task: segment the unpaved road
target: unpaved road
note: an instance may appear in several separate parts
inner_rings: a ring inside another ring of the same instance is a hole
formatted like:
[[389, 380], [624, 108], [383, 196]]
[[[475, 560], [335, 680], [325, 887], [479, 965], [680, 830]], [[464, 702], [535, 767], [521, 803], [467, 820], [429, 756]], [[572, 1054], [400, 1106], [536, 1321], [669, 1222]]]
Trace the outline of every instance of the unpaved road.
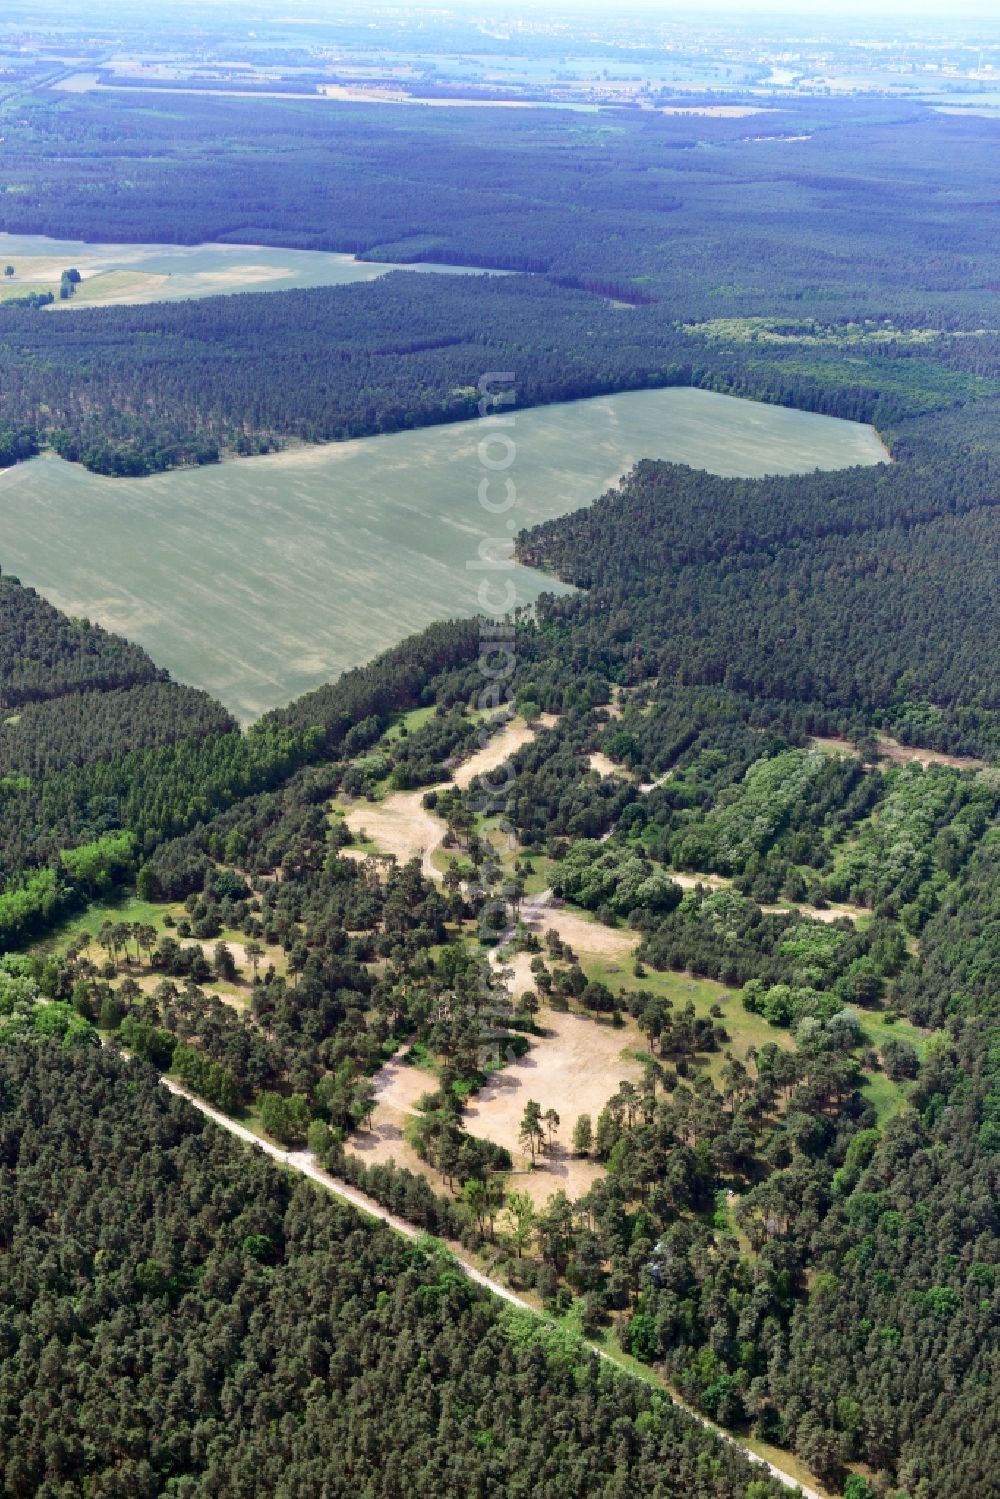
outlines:
[[[174, 1094], [181, 1097], [207, 1117], [245, 1143], [258, 1148], [281, 1165], [298, 1172], [367, 1215], [384, 1223], [412, 1241], [423, 1237], [423, 1231], [392, 1214], [372, 1198], [334, 1177], [317, 1165], [315, 1158], [309, 1151], [289, 1151], [256, 1136], [251, 1131], [207, 1104], [178, 1084], [166, 1078], [161, 1078], [162, 1083]], [[742, 1452], [752, 1463], [765, 1470], [786, 1487], [803, 1495], [808, 1499], [825, 1499], [818, 1491], [801, 1485], [789, 1474], [755, 1455], [732, 1435], [680, 1402], [676, 1400], [703, 1427]], [[450, 1245], [449, 1250], [457, 1265], [473, 1282], [512, 1305], [537, 1316], [542, 1314], [508, 1287], [486, 1275], [458, 1249]], [[615, 1362], [606, 1351], [592, 1344], [587, 1344], [591, 1351], [610, 1361]]]
[[[537, 730], [516, 718], [455, 770], [452, 780], [411, 792], [394, 793], [380, 802], [359, 804], [348, 813], [346, 820], [349, 830], [356, 835], [365, 832], [381, 853], [394, 855], [401, 864], [419, 856], [424, 877], [439, 883], [443, 877], [433, 862], [433, 855], [442, 842], [447, 830], [442, 820], [425, 809], [423, 799], [429, 790], [467, 789], [477, 775], [485, 776], [504, 765], [516, 751], [533, 740]], [[539, 722], [543, 728], [552, 727], [558, 720], [552, 715], [541, 715]], [[361, 851], [355, 851], [355, 857], [365, 857]]]

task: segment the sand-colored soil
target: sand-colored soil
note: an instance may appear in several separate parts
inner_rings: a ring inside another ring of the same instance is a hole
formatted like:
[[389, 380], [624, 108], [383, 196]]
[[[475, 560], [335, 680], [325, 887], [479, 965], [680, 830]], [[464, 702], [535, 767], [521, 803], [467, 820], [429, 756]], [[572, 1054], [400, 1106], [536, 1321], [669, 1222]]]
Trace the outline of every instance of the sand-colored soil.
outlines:
[[864, 908], [843, 903], [832, 903], [828, 906], [821, 908], [806, 904], [765, 905], [760, 908], [766, 913], [781, 914], [791, 912], [824, 924], [831, 924], [846, 916], [851, 922], [872, 914]]
[[507, 976], [508, 991], [515, 1001], [527, 991], [537, 991], [535, 977], [531, 970], [530, 965], [533, 955], [526, 952], [517, 952], [512, 954], [500, 956], [495, 954], [491, 955], [492, 965]]
[[348, 812], [346, 822], [349, 830], [356, 838], [365, 833], [380, 853], [393, 856], [402, 864], [415, 857], [421, 859], [425, 875], [429, 878], [441, 879], [429, 858], [445, 834], [445, 827], [442, 821], [424, 808], [422, 802], [425, 791], [421, 791], [395, 793], [378, 803], [362, 802]]
[[[470, 1133], [502, 1145], [510, 1151], [516, 1167], [510, 1185], [529, 1194], [539, 1205], [560, 1188], [572, 1198], [582, 1195], [601, 1174], [601, 1167], [591, 1160], [574, 1158], [569, 1149], [573, 1127], [579, 1114], [588, 1113], [595, 1119], [622, 1081], [640, 1081], [642, 1066], [626, 1053], [630, 1048], [642, 1049], [646, 1045], [632, 1021], [620, 1028], [582, 1016], [543, 1009], [538, 1018], [544, 1034], [532, 1039], [529, 1053], [506, 1066], [466, 1107], [463, 1125]], [[381, 1069], [373, 1080], [378, 1100], [370, 1131], [356, 1131], [347, 1147], [369, 1162], [393, 1160], [419, 1172], [440, 1187], [440, 1178], [405, 1144], [404, 1129], [421, 1095], [437, 1088], [433, 1074], [394, 1060]], [[554, 1107], [562, 1120], [551, 1151], [540, 1156], [533, 1171], [517, 1136], [527, 1100], [535, 1099], [545, 1111]]]
[[345, 1149], [369, 1165], [392, 1163], [424, 1178], [437, 1192], [446, 1193], [447, 1189], [442, 1175], [421, 1159], [414, 1149], [407, 1144], [404, 1133], [407, 1114], [386, 1103], [380, 1103], [376, 1108], [369, 1127], [355, 1131], [345, 1143]]
[[926, 767], [933, 764], [960, 769], [979, 769], [986, 768], [986, 761], [972, 757], [957, 756], [902, 744], [888, 736], [879, 735], [878, 740], [882, 753], [891, 761], [899, 764], [918, 763]]
[[[477, 775], [485, 775], [502, 765], [517, 751], [532, 741], [536, 737], [537, 727], [528, 725], [522, 719], [514, 719], [506, 728], [490, 739], [487, 744], [464, 761], [456, 770], [453, 777], [453, 784], [462, 789], [466, 789]], [[537, 721], [537, 726], [546, 729], [554, 727], [558, 720], [555, 715], [542, 714]]]
[[[395, 856], [400, 863], [419, 857], [425, 878], [441, 881], [442, 873], [432, 858], [447, 831], [444, 822], [422, 806], [428, 787], [418, 791], [394, 793], [378, 803], [361, 802], [347, 812], [346, 823], [349, 831], [358, 838], [363, 832], [381, 853]], [[533, 739], [537, 730], [516, 718], [458, 767], [451, 783], [442, 783], [438, 790], [450, 784], [466, 789], [476, 775], [486, 775], [502, 766], [515, 752]], [[542, 727], [551, 727], [557, 720], [551, 715], [543, 715], [539, 722]], [[365, 857], [364, 852], [355, 850], [353, 857]]]
[[540, 937], [551, 928], [578, 954], [607, 959], [622, 961], [629, 959], [640, 941], [639, 933], [625, 928], [613, 928], [585, 917], [574, 909], [552, 902], [550, 892], [544, 892], [541, 896], [524, 901], [521, 911], [521, 920]]
[[[179, 945], [183, 947], [199, 946], [210, 962], [216, 947], [221, 943], [229, 949], [238, 968], [245, 969], [249, 977], [251, 970], [251, 965], [246, 954], [246, 947], [244, 942], [221, 937], [216, 939], [178, 938]], [[279, 947], [265, 947], [264, 955], [259, 961], [259, 968], [264, 971], [272, 962], [276, 968], [284, 968], [285, 954]]]
[[[882, 754], [889, 761], [896, 764], [918, 763], [924, 766], [941, 765], [958, 769], [982, 769], [987, 767], [987, 761], [973, 757], [959, 756], [901, 744], [897, 739], [879, 733], [876, 737]], [[834, 736], [814, 737], [810, 743], [828, 753], [849, 756], [857, 753], [852, 741]]]
[[584, 1112], [596, 1117], [623, 1080], [638, 1082], [643, 1072], [639, 1063], [624, 1054], [628, 1049], [645, 1049], [645, 1042], [632, 1022], [620, 1027], [588, 1017], [545, 1008], [537, 1019], [543, 1034], [532, 1039], [528, 1054], [512, 1062], [469, 1102], [464, 1115], [467, 1129], [507, 1147], [517, 1161], [524, 1158], [517, 1134], [526, 1102], [534, 1098], [544, 1110], [555, 1108], [562, 1120], [557, 1139], [568, 1145], [575, 1119]]
[[691, 873], [668, 870], [668, 877], [684, 890], [692, 890], [699, 886], [715, 890], [729, 887], [731, 883], [729, 879], [715, 874], [699, 873]]
[[624, 767], [617, 763], [601, 752], [593, 752], [588, 757], [590, 769], [595, 771], [603, 777], [614, 777], [627, 778], [629, 774]]

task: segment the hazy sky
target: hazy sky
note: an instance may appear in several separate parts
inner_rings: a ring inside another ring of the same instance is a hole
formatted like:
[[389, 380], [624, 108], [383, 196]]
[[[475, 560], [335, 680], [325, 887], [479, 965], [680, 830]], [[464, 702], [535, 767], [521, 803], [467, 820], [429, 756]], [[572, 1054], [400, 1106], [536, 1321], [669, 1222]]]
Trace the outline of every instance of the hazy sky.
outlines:
[[[882, 18], [917, 25], [937, 24], [946, 27], [953, 21], [974, 19], [993, 23], [991, 30], [1000, 23], [1000, 0], [621, 0], [614, 10], [621, 15], [649, 14], [665, 21], [674, 18], [692, 21], [707, 16], [749, 20], [770, 17], [793, 18], [799, 22], [832, 23], [843, 20], [866, 20], [876, 25]], [[565, 15], [576, 12], [582, 15], [609, 14], [606, 0], [513, 0], [497, 0], [497, 13], [530, 10], [540, 15], [548, 11]], [[453, 0], [450, 8], [468, 14], [482, 15], [481, 0]]]
[[[864, 17], [874, 21], [884, 17], [921, 23], [932, 21], [946, 24], [957, 16], [981, 18], [996, 21], [1000, 7], [997, 0], [904, 0], [696, 0], [623, 0], [619, 10], [624, 14], [641, 12], [655, 14], [665, 19], [675, 16], [693, 17], [707, 13], [726, 14], [734, 17], [792, 15], [798, 18], [833, 21], [842, 18]], [[577, 9], [582, 13], [607, 10], [606, 0], [553, 0], [552, 8], [567, 11]]]

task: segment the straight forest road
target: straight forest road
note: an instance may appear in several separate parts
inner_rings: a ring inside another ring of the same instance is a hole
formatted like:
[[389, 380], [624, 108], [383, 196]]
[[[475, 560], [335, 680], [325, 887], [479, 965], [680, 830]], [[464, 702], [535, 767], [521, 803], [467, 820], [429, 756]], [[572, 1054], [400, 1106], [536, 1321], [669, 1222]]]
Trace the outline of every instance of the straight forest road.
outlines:
[[[278, 1163], [301, 1174], [370, 1217], [376, 1219], [412, 1241], [423, 1237], [423, 1231], [388, 1211], [374, 1199], [323, 1170], [309, 1151], [289, 1151], [256, 1135], [244, 1126], [215, 1109], [180, 1085], [164, 1076], [159, 1080], [172, 1093], [182, 1098], [204, 1115], [244, 1143], [258, 1148]], [[741, 1450], [750, 1461], [788, 1488], [808, 1499], [824, 1499], [819, 1492], [801, 1484], [790, 1474], [755, 1454], [734, 1436], [667, 1392], [682, 1409], [702, 1426], [730, 1445]], [[454, 1246], [449, 1244], [448, 1249], [457, 1265], [470, 1280], [506, 1302], [537, 1317], [541, 1315], [536, 1308], [498, 1281], [486, 1275]], [[595, 1344], [587, 1343], [592, 1352], [621, 1368], [607, 1352]]]

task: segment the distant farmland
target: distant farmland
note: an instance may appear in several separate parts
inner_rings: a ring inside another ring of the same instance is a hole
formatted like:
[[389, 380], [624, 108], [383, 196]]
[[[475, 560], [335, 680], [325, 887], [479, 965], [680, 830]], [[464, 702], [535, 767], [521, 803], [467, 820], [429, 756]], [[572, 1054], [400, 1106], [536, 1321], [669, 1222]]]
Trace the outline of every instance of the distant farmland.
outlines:
[[[109, 480], [48, 456], [0, 473], [0, 564], [69, 612], [93, 618], [141, 643], [180, 680], [205, 687], [247, 721], [357, 664], [435, 619], [476, 612], [481, 571], [474, 568], [480, 543], [587, 505], [641, 457], [671, 459], [727, 476], [785, 474], [881, 462], [885, 452], [873, 428], [687, 388], [631, 393], [518, 412], [512, 429], [517, 454], [506, 474], [516, 483], [517, 503], [508, 515], [489, 515], [477, 498], [484, 470], [477, 449], [484, 432], [476, 423], [459, 423], [132, 480]], [[513, 580], [518, 605], [560, 585], [523, 567], [498, 575]]]

